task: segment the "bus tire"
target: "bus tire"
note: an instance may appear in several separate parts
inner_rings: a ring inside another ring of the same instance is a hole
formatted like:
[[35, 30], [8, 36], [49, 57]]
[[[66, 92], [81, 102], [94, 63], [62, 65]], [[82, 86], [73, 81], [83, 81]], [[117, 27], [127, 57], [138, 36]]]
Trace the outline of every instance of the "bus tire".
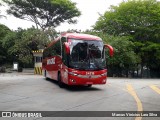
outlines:
[[61, 89], [62, 87], [63, 89], [64, 85], [61, 80], [61, 75], [59, 71], [58, 76], [58, 84]]
[[90, 85], [87, 85], [87, 87], [92, 87], [92, 84], [88, 84]]
[[44, 74], [44, 76], [46, 80], [49, 80], [48, 76], [47, 78], [47, 73], [45, 69]]

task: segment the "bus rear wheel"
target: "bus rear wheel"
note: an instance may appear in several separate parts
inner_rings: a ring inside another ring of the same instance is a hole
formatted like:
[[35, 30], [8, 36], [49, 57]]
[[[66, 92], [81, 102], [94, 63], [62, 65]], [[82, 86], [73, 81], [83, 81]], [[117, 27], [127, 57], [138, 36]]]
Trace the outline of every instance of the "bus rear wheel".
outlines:
[[63, 88], [64, 87], [64, 83], [62, 83], [61, 79], [61, 75], [62, 74], [58, 73], [58, 84], [60, 88]]

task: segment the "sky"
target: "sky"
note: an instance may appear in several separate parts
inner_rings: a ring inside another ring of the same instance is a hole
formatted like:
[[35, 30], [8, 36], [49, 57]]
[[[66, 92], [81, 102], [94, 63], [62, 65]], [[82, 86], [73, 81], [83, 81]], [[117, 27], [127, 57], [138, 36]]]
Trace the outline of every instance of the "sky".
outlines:
[[[105, 11], [109, 9], [110, 5], [116, 5], [125, 0], [70, 0], [73, 2], [77, 3], [76, 6], [81, 12], [81, 16], [76, 20], [78, 20], [77, 24], [73, 24], [63, 23], [59, 26], [55, 28], [58, 31], [67, 31], [69, 29], [73, 29], [82, 30], [91, 29], [94, 24], [95, 24], [99, 17], [99, 14], [104, 14]], [[19, 27], [23, 28], [24, 29], [34, 26], [35, 26], [35, 24], [31, 22], [24, 20], [19, 19], [14, 17], [10, 15], [11, 16], [6, 15], [5, 10], [7, 8], [5, 7], [0, 7], [1, 13], [2, 14], [7, 16], [5, 17], [7, 18], [2, 18], [0, 19], [0, 23], [5, 25], [11, 29], [11, 30], [15, 30]]]

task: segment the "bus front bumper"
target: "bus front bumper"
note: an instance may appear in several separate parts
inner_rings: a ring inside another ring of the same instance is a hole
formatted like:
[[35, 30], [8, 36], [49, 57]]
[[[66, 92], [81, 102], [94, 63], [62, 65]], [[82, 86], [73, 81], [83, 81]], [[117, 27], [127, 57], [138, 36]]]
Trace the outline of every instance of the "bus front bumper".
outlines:
[[106, 84], [107, 80], [107, 76], [95, 75], [79, 75], [75, 76], [73, 75], [69, 75], [68, 78], [68, 85], [86, 85], [101, 84]]

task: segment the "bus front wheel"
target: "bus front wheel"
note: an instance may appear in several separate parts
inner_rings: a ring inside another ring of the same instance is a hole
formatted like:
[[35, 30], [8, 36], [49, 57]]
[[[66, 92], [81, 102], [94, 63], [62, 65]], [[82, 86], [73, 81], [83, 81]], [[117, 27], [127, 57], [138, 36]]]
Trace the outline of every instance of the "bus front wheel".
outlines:
[[62, 74], [58, 73], [58, 84], [60, 88], [63, 88], [64, 87], [64, 83], [62, 83], [61, 79], [61, 75]]
[[92, 87], [92, 84], [88, 84], [90, 85], [87, 85], [87, 87]]
[[50, 80], [49, 79], [47, 76], [47, 71], [45, 69], [44, 74], [44, 76], [46, 80]]

